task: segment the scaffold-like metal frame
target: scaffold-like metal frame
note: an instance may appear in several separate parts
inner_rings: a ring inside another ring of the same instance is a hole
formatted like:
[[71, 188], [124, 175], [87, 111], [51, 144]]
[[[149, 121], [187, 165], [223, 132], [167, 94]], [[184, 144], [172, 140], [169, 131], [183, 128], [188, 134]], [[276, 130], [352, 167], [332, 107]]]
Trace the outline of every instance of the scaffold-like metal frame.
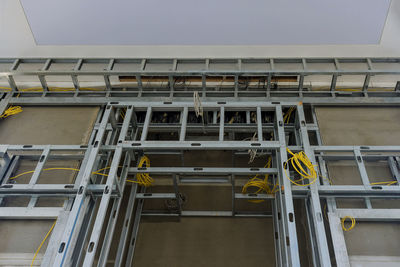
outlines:
[[[118, 217], [124, 217], [124, 222], [120, 237], [114, 266], [129, 266], [133, 259], [136, 240], [142, 216], [189, 216], [272, 217], [274, 222], [276, 262], [278, 266], [300, 266], [300, 260], [293, 198], [303, 199], [306, 207], [309, 237], [312, 248], [313, 266], [350, 266], [340, 219], [349, 215], [359, 220], [400, 221], [400, 209], [372, 209], [370, 198], [400, 198], [400, 146], [323, 146], [314, 108], [321, 105], [342, 106], [397, 106], [400, 102], [400, 82], [395, 82], [390, 90], [370, 90], [370, 78], [379, 75], [400, 75], [400, 59], [386, 58], [332, 59], [298, 59], [0, 59], [1, 64], [10, 64], [10, 70], [0, 72], [0, 77], [6, 78], [10, 90], [0, 93], [0, 114], [11, 105], [89, 105], [102, 107], [87, 145], [40, 145], [24, 144], [16, 145], [0, 144], [0, 201], [9, 196], [27, 196], [31, 198], [28, 207], [0, 207], [0, 219], [58, 219], [42, 262], [42, 266], [106, 266], [107, 261]], [[184, 160], [184, 151], [227, 150], [232, 152], [233, 162], [236, 155], [245, 154], [252, 149], [270, 153], [273, 159], [272, 168], [214, 167], [197, 167], [179, 166], [138, 168], [136, 160], [145, 154], [177, 154]], [[226, 177], [221, 181], [232, 185], [232, 211], [206, 211], [186, 210], [182, 208], [179, 187], [185, 175], [199, 176], [202, 183], [213, 184], [215, 176]], [[286, 147], [296, 152], [303, 151], [318, 168], [321, 178], [309, 186], [295, 186], [284, 175], [287, 156]], [[42, 184], [37, 182], [48, 159], [77, 160], [81, 163], [74, 184]], [[243, 194], [235, 192], [235, 175], [271, 174], [280, 186], [275, 194]], [[357, 165], [363, 185], [330, 185], [327, 162], [339, 160], [354, 161]], [[146, 193], [145, 188], [134, 184], [127, 186], [127, 177], [142, 172], [165, 175], [171, 178], [172, 193]], [[387, 161], [397, 185], [371, 185], [364, 165], [366, 161]], [[29, 183], [21, 184], [8, 180], [15, 172], [19, 161], [26, 158], [35, 159], [37, 163]], [[272, 203], [272, 213], [239, 211], [235, 209], [235, 200], [263, 199]], [[156, 212], [143, 210], [144, 201], [153, 199], [174, 199], [178, 205], [175, 211]], [[342, 91], [337, 88], [337, 78], [346, 75], [364, 76], [362, 86], [354, 91]], [[70, 76], [74, 89], [66, 91], [52, 91], [46, 78], [52, 76]], [[193, 91], [198, 91], [201, 98], [201, 105], [208, 117], [206, 122], [188, 122], [188, 116], [194, 112]], [[342, 209], [336, 207], [335, 198], [364, 199], [367, 209]], [[81, 76], [99, 76], [105, 84], [98, 90], [85, 90], [79, 83]], [[38, 77], [42, 90], [24, 90], [25, 86], [18, 86], [17, 77]], [[180, 120], [169, 124], [152, 121], [154, 112], [176, 112]], [[34, 207], [40, 197], [66, 198], [63, 207]], [[330, 82], [320, 90], [305, 82], [306, 76], [330, 75]], [[148, 140], [149, 132], [177, 132], [178, 140]], [[245, 122], [228, 124], [224, 118], [232, 110], [246, 113]], [[215, 134], [217, 140], [187, 140], [187, 133], [201, 133], [205, 131]], [[110, 76], [122, 76], [135, 82], [127, 85], [113, 85]], [[237, 140], [233, 137], [238, 133], [256, 134], [258, 140]], [[127, 189], [129, 196], [125, 214], [120, 213], [122, 197]], [[280, 84], [282, 76], [296, 76], [296, 84]], [[292, 121], [284, 123], [284, 114], [291, 107], [295, 108]], [[138, 69], [114, 70], [117, 64], [133, 65]], [[311, 64], [331, 64], [333, 69], [310, 68]], [[252, 88], [250, 79], [263, 80], [263, 86]], [[52, 70], [53, 65], [68, 66], [72, 64], [74, 69]], [[38, 70], [24, 70], [24, 65], [44, 65]], [[178, 82], [193, 80], [193, 86], [181, 87]], [[265, 112], [272, 114], [272, 120], [266, 123], [262, 117]], [[100, 70], [85, 70], [86, 65], [103, 66]], [[150, 81], [151, 85], [143, 86], [143, 80]], [[327, 207], [327, 215], [323, 211], [323, 202]], [[94, 171], [105, 168], [100, 175]], [[250, 114], [255, 114], [255, 121], [250, 119]], [[329, 218], [325, 226], [324, 215]], [[333, 251], [329, 250], [328, 242], [332, 245]], [[229, 85], [221, 86], [227, 80]], [[119, 116], [122, 109], [125, 116]], [[167, 86], [162, 85], [165, 78]]]

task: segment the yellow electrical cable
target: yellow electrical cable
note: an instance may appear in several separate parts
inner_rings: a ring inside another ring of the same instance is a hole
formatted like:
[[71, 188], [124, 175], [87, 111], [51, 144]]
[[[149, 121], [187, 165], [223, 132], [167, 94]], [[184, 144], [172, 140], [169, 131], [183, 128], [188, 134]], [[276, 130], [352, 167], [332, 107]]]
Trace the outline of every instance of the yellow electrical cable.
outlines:
[[22, 107], [18, 106], [11, 106], [6, 110], [5, 110], [3, 114], [0, 115], [0, 119], [4, 119], [10, 116], [15, 115], [23, 111]]
[[[287, 148], [286, 147], [287, 152], [293, 156], [287, 160], [284, 164], [284, 171], [287, 178], [294, 184], [300, 186], [308, 186], [316, 182], [318, 175], [315, 169], [317, 165], [313, 165], [312, 163], [305, 153], [302, 151], [295, 154]], [[287, 173], [288, 163], [292, 163], [291, 164], [294, 169], [301, 177], [301, 178], [297, 180], [293, 180], [289, 177]], [[310, 180], [309, 181], [308, 183], [299, 183], [306, 180]]]
[[[152, 185], [154, 181], [154, 179], [150, 177], [151, 176], [147, 173], [137, 173], [136, 176], [136, 181], [132, 180], [126, 180], [127, 182], [136, 183], [143, 186], [148, 187]], [[139, 162], [138, 167], [138, 168], [147, 167], [145, 168], [150, 167], [150, 161], [148, 157], [146, 156], [142, 156]]]
[[[67, 92], [77, 90], [73, 87], [49, 87], [48, 90], [51, 91], [58, 91], [63, 92], [63, 91]], [[368, 88], [368, 92], [394, 91], [394, 89], [390, 88], [382, 88], [376, 87], [378, 88]], [[28, 91], [39, 92], [43, 91], [43, 87], [29, 87], [31, 88], [19, 89], [19, 91]], [[362, 92], [364, 91], [360, 88], [361, 89], [347, 88], [336, 88], [335, 91], [347, 91], [358, 92]], [[104, 91], [104, 89], [100, 88], [87, 87], [83, 87], [79, 90], [86, 91]], [[317, 89], [323, 89], [330, 90], [330, 87], [321, 86], [319, 87], [313, 87], [312, 90]], [[0, 90], [12, 91], [12, 88], [8, 87], [4, 87], [0, 86]]]
[[[381, 88], [371, 88], [366, 91], [368, 92], [383, 92], [394, 91], [393, 89]], [[361, 89], [342, 88], [338, 88], [340, 89], [335, 89], [335, 91], [342, 91], [359, 92], [363, 92], [363, 90]]]
[[291, 106], [285, 115], [284, 115], [283, 119], [284, 123], [287, 123], [285, 124], [289, 123], [291, 115], [295, 109], [295, 108], [293, 105], [292, 108]]
[[[73, 87], [50, 87], [49, 86], [48, 91], [61, 92], [70, 92], [75, 91], [77, 90]], [[42, 92], [44, 91], [43, 87], [28, 87], [30, 88], [18, 89], [18, 91], [23, 92]], [[100, 88], [86, 87], [82, 87], [78, 89], [81, 91], [104, 91], [104, 89]], [[0, 89], [8, 91], [10, 91], [13, 89], [9, 87], [0, 87]]]
[[11, 88], [7, 87], [4, 87], [0, 86], [0, 89], [8, 91], [11, 91]]
[[[80, 169], [74, 168], [73, 168], [56, 167], [52, 168], [48, 168], [41, 170], [43, 171], [60, 170], [65, 170], [80, 171]], [[101, 169], [100, 169], [93, 172], [92, 171], [92, 175], [95, 175], [108, 176], [108, 174], [99, 173], [104, 170], [106, 170], [112, 168], [110, 167], [106, 167]], [[14, 176], [8, 179], [11, 180], [12, 180], [27, 174], [34, 173], [34, 170], [29, 171], [25, 172], [24, 172]], [[121, 167], [123, 166], [118, 166]]]
[[[352, 230], [355, 226], [356, 222], [355, 218], [354, 218], [350, 216], [346, 216], [341, 219], [341, 224], [342, 228], [344, 231], [348, 231]], [[346, 228], [344, 224], [346, 219], [350, 219], [351, 221], [351, 226], [347, 228]]]
[[[397, 181], [386, 181], [382, 182], [375, 182], [369, 184], [371, 185], [386, 185], [388, 186], [398, 183]], [[333, 185], [332, 181], [330, 179], [323, 177], [324, 178], [326, 179], [331, 183], [329, 184]]]
[[[373, 91], [371, 92], [388, 91], [394, 91], [394, 89], [393, 88], [379, 87], [371, 87], [366, 91], [368, 92]], [[334, 89], [336, 90], [334, 91], [348, 91], [361, 92], [364, 90], [361, 88], [358, 89], [354, 88], [349, 88], [339, 87]], [[321, 89], [325, 91], [326, 90], [330, 90], [330, 87], [328, 86], [315, 86], [310, 89], [313, 91], [317, 91]]]
[[[252, 187], [259, 188], [252, 194], [256, 194], [264, 192], [268, 194], [273, 194], [279, 191], [279, 184], [277, 183], [274, 185], [270, 183], [269, 182], [269, 174], [265, 174], [264, 179], [262, 179], [258, 178], [258, 174], [256, 174], [253, 178], [249, 179], [249, 181], [243, 186], [242, 190], [242, 194], [247, 194], [248, 187]], [[267, 162], [264, 166], [264, 168], [270, 168], [272, 165], [272, 156], [269, 156]], [[248, 202], [256, 203], [260, 203], [265, 201], [262, 199], [255, 199], [253, 200], [248, 200]], [[273, 140], [273, 135], [272, 133], [271, 140]], [[273, 186], [272, 188], [269, 186]], [[255, 137], [254, 135], [253, 138]]]
[[327, 222], [328, 221], [329, 221], [327, 214], [327, 204], [324, 204], [323, 210], [324, 216]]
[[[75, 88], [61, 87], [50, 87], [49, 86], [48, 91], [57, 92], [72, 92], [77, 90]], [[41, 87], [29, 87], [31, 88], [18, 89], [18, 93], [19, 92], [17, 96], [18, 98], [20, 96], [20, 92], [44, 92], [44, 89]], [[100, 88], [82, 87], [78, 89], [81, 91], [104, 91], [104, 89]], [[12, 88], [8, 87], [0, 87], [0, 89], [2, 89], [8, 91], [12, 91]]]
[[[252, 178], [243, 186], [242, 190], [242, 194], [247, 194], [247, 190], [252, 187], [254, 187], [258, 189], [252, 194], [258, 194], [264, 192], [268, 194], [273, 194], [279, 190], [279, 184], [272, 185], [268, 180], [269, 178], [269, 174], [265, 174], [265, 178], [263, 179], [258, 178], [258, 174]], [[264, 166], [264, 168], [270, 168], [272, 164], [272, 158], [270, 155], [267, 162]], [[256, 203], [260, 203], [264, 201], [263, 199], [255, 199], [253, 200], [248, 200], [249, 202]], [[273, 186], [272, 188], [270, 187]]]
[[32, 267], [37, 256], [41, 248], [45, 242], [55, 226], [57, 221], [55, 221], [48, 232], [47, 233], [46, 235], [39, 246], [35, 253], [30, 266]]
[[[79, 169], [73, 168], [65, 168], [59, 167], [61, 168], [56, 167], [58, 168], [48, 168], [41, 170], [43, 171], [60, 170], [68, 170], [79, 171]], [[27, 171], [14, 176], [10, 178], [9, 179], [9, 180], [13, 180], [19, 177], [23, 176], [27, 174], [34, 173], [34, 170], [30, 170], [32, 171]]]
[[392, 185], [397, 183], [397, 181], [386, 181], [384, 182], [379, 182], [369, 183], [372, 185], [380, 185], [381, 184]]

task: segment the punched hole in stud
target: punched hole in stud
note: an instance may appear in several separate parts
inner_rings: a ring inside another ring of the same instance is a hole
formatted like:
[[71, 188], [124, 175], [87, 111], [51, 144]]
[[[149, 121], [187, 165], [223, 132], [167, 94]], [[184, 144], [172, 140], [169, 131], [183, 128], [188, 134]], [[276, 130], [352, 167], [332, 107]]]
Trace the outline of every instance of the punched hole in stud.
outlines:
[[199, 143], [191, 143], [191, 146], [201, 146], [201, 144]]
[[317, 214], [318, 221], [322, 221], [322, 215], [319, 211]]
[[294, 216], [292, 212], [290, 212], [289, 215], [289, 221], [292, 222], [294, 221]]
[[64, 250], [65, 246], [65, 242], [63, 242], [62, 244], [61, 242], [59, 249], [58, 248], [58, 253], [62, 253]]
[[374, 190], [382, 190], [382, 187], [380, 186], [372, 186], [371, 188]]
[[88, 247], [88, 251], [90, 254], [93, 250], [95, 242], [94, 244], [94, 242], [90, 242], [89, 246]]

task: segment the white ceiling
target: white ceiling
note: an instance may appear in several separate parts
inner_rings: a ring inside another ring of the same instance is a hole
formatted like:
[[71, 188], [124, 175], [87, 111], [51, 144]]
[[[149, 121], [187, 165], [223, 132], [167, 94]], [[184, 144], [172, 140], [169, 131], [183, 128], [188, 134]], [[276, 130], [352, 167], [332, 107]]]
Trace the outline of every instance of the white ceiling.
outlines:
[[114, 0], [34, 0], [20, 0], [37, 45], [320, 45], [379, 44], [390, 5], [390, 0], [247, 0]]
[[[328, 45], [207, 45], [84, 45], [38, 45], [35, 41], [20, 1], [12, 0], [0, 0], [0, 57], [103, 57], [125, 57], [140, 58], [144, 57], [157, 58], [169, 58], [173, 57], [184, 58], [225, 58], [248, 57], [400, 57], [400, 0], [392, 0], [380, 43], [372, 45], [354, 44]], [[358, 8], [358, 16], [363, 16], [363, 4]], [[41, 6], [45, 11], [51, 13], [51, 9]], [[50, 22], [49, 27], [53, 27]]]

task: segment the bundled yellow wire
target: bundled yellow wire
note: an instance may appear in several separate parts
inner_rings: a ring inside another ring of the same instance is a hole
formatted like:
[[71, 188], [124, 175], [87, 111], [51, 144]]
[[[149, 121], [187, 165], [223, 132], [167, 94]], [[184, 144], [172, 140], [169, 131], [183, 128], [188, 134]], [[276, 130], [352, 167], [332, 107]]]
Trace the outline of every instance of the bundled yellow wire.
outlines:
[[284, 123], [289, 123], [291, 115], [295, 109], [297, 107], [293, 106], [292, 107], [291, 106], [285, 115], [284, 115], [283, 119]]
[[120, 114], [120, 116], [123, 118], [121, 119], [125, 119], [126, 111], [126, 109], [121, 109]]
[[[148, 187], [152, 185], [154, 181], [154, 179], [150, 177], [151, 176], [147, 173], [137, 173], [136, 176], [136, 181], [132, 180], [126, 180], [126, 181], [134, 183], [136, 183], [143, 186]], [[146, 167], [150, 167], [150, 161], [148, 157], [143, 155], [139, 162], [138, 167], [139, 168]]]
[[37, 256], [41, 248], [49, 236], [55, 226], [57, 221], [55, 221], [48, 232], [47, 233], [46, 235], [39, 246], [35, 253], [30, 266], [32, 267]]
[[6, 110], [5, 110], [3, 114], [0, 115], [0, 119], [4, 119], [10, 116], [15, 115], [23, 111], [22, 107], [20, 106], [11, 106]]
[[[341, 224], [342, 228], [344, 231], [348, 231], [352, 230], [355, 226], [356, 222], [355, 218], [354, 218], [350, 216], [346, 216], [341, 219]], [[346, 219], [350, 219], [351, 221], [351, 226], [347, 228], [344, 224], [345, 224]]]
[[[300, 186], [307, 186], [312, 184], [315, 183], [318, 177], [315, 167], [305, 153], [302, 151], [295, 154], [287, 148], [286, 147], [287, 152], [293, 156], [287, 160], [284, 164], [284, 168], [286, 177], [294, 184]], [[287, 166], [290, 162], [296, 172], [301, 176], [301, 178], [297, 180], [292, 180], [287, 174]], [[307, 183], [300, 183], [306, 180], [310, 181]]]
[[[252, 178], [243, 186], [242, 190], [242, 194], [247, 194], [248, 187], [249, 188], [253, 187], [257, 188], [255, 192], [252, 193], [257, 194], [264, 192], [268, 194], [273, 194], [279, 190], [279, 184], [275, 184], [275, 185], [270, 184], [268, 180], [269, 178], [269, 174], [265, 175], [264, 179], [258, 178], [258, 174]], [[269, 156], [268, 160], [264, 167], [265, 168], [270, 168], [272, 163], [272, 158], [273, 157]], [[264, 201], [263, 199], [256, 199], [254, 200], [247, 200], [250, 202], [256, 203], [260, 203]]]

